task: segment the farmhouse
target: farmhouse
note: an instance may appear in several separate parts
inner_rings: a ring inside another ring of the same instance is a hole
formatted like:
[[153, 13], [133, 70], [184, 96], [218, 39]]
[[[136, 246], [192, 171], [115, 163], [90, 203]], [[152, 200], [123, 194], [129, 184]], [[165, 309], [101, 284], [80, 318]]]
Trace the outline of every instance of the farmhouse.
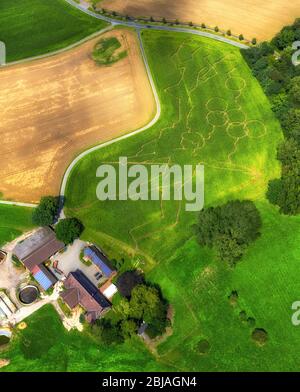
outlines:
[[48, 259], [59, 251], [64, 248], [65, 244], [57, 240], [54, 231], [49, 227], [44, 227], [39, 229], [26, 239], [15, 246], [13, 253], [33, 275], [34, 277], [45, 291], [55, 284], [57, 280], [51, 272], [46, 268], [44, 264]]
[[111, 308], [111, 304], [105, 297], [78, 268], [75, 272], [71, 272], [68, 276], [64, 283], [65, 291], [61, 293], [61, 297], [64, 302], [68, 305], [70, 309], [74, 309], [76, 306], [80, 305], [84, 308], [86, 312], [85, 317], [87, 321], [91, 323], [107, 312]]
[[105, 277], [109, 279], [116, 275], [116, 270], [112, 268], [108, 259], [97, 247], [93, 245], [94, 246], [89, 246], [84, 249], [84, 258], [85, 260], [89, 260], [97, 266]]

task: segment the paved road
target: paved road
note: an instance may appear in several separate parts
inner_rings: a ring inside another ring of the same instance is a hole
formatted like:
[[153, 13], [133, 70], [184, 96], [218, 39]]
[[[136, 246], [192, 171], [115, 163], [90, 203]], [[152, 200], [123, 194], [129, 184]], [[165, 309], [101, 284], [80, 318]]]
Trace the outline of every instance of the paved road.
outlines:
[[[244, 49], [248, 49], [249, 47], [239, 42], [234, 41], [225, 37], [219, 36], [208, 32], [200, 31], [182, 27], [170, 26], [161, 26], [151, 25], [150, 28], [154, 30], [167, 31], [178, 32], [182, 32], [209, 38], [238, 47]], [[114, 26], [120, 25], [123, 26], [132, 27], [138, 29], [148, 29], [147, 25], [136, 22], [131, 20], [127, 21], [122, 21], [111, 18], [94, 12], [77, 3], [73, 0], [65, 0], [66, 2], [87, 14], [98, 19], [105, 21], [112, 24]]]
[[[115, 143], [133, 136], [146, 130], [153, 126], [157, 122], [160, 117], [161, 113], [161, 106], [158, 94], [155, 85], [148, 62], [144, 49], [141, 36], [141, 31], [139, 30], [137, 31], [140, 45], [141, 52], [147, 73], [157, 107], [155, 116], [148, 124], [143, 127], [136, 130], [130, 133], [114, 139], [93, 147], [85, 151], [76, 157], [71, 163], [67, 169], [64, 175], [61, 186], [60, 195], [62, 197], [64, 197], [68, 178], [72, 170], [75, 166], [82, 158], [91, 153]], [[64, 214], [62, 210], [60, 218], [64, 218]]]
[[4, 201], [0, 200], [0, 204], [9, 205], [24, 207], [28, 207], [33, 208], [37, 207], [37, 204], [29, 203], [18, 202], [12, 201]]
[[[131, 137], [148, 129], [156, 123], [160, 117], [161, 111], [161, 107], [159, 99], [144, 49], [141, 37], [141, 30], [149, 29], [162, 31], [181, 32], [209, 38], [243, 49], [248, 49], [249, 47], [241, 43], [229, 39], [225, 37], [220, 36], [207, 32], [194, 30], [182, 27], [146, 25], [132, 21], [120, 21], [94, 12], [89, 10], [72, 0], [64, 0], [68, 3], [83, 12], [91, 16], [104, 21], [113, 25], [101, 30], [102, 33], [114, 26], [123, 26], [135, 28], [137, 31], [142, 55], [145, 65], [149, 80], [156, 103], [157, 109], [155, 117], [145, 126], [130, 133], [97, 146], [95, 146], [85, 151], [79, 155], [71, 162], [64, 175], [61, 186], [60, 195], [65, 197], [66, 184], [71, 171], [80, 160], [87, 155], [93, 152], [125, 139]], [[36, 207], [36, 204], [4, 201], [0, 201], [0, 204], [4, 204], [28, 207]], [[37, 58], [41, 58], [49, 56], [53, 54], [52, 53], [25, 60], [23, 61], [29, 61]], [[91, 37], [88, 37], [83, 40], [70, 46], [73, 47], [81, 43]], [[54, 54], [55, 54], [61, 51], [71, 49], [69, 47], [56, 52]], [[64, 213], [62, 210], [60, 218], [64, 218]], [[100, 34], [98, 32], [94, 34]]]

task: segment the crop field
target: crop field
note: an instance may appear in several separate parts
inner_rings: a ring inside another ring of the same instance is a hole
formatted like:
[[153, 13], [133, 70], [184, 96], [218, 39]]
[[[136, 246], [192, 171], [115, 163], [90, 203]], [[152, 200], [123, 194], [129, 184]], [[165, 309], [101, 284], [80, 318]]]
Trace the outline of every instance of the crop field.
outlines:
[[[160, 96], [163, 112], [160, 121], [150, 130], [91, 154], [78, 163], [71, 175], [67, 188], [67, 213], [78, 216], [87, 228], [84, 237], [101, 245], [111, 258], [124, 259], [126, 264], [144, 269], [148, 279], [159, 284], [174, 310], [173, 334], [158, 345], [151, 356], [139, 341], [132, 342], [132, 352], [128, 351], [128, 344], [105, 349], [105, 364], [100, 346], [94, 347], [84, 334], [79, 338], [65, 333], [51, 343], [51, 349], [40, 354], [31, 349], [30, 363], [23, 360], [29, 355], [20, 335], [5, 356], [12, 360], [7, 370], [26, 370], [27, 365], [36, 370], [132, 370], [231, 370], [295, 370], [300, 345], [297, 330], [291, 323], [291, 303], [299, 298], [300, 283], [296, 282], [299, 254], [299, 217], [284, 217], [264, 199], [268, 179], [279, 176], [279, 165], [275, 158], [277, 145], [282, 138], [281, 130], [270, 109], [268, 101], [236, 48], [203, 38], [186, 35], [148, 31], [143, 34], [145, 48]], [[183, 205], [175, 201], [164, 202], [98, 201], [95, 194], [97, 184], [96, 169], [101, 163], [117, 163], [119, 156], [127, 156], [129, 162], [150, 163], [188, 164], [205, 163], [205, 206], [216, 205], [233, 198], [254, 200], [262, 214], [263, 222], [262, 236], [251, 246], [241, 262], [233, 269], [216, 260], [212, 251], [198, 246], [194, 237], [193, 226], [197, 219], [197, 213], [186, 212]], [[251, 339], [252, 327], [239, 316], [241, 310], [253, 319], [256, 327], [266, 329], [270, 338], [264, 347], [257, 346]], [[47, 321], [49, 308], [34, 315], [26, 333], [30, 342], [39, 340], [29, 336], [37, 333]], [[196, 349], [201, 339], [208, 339], [210, 346], [210, 352], [202, 356]], [[81, 347], [85, 341], [85, 355], [79, 359], [72, 347]], [[228, 297], [234, 289], [239, 295], [237, 303], [231, 304]], [[69, 351], [61, 349], [72, 340]]]
[[6, 44], [7, 54], [7, 62], [14, 61], [46, 53], [63, 48], [107, 26], [105, 22], [100, 21], [84, 14], [69, 5], [63, 0], [1, 0], [0, 5], [0, 40]]
[[20, 207], [5, 205], [0, 205], [0, 246], [7, 242], [8, 242], [21, 235], [24, 231], [29, 230], [33, 227], [31, 220], [32, 209], [28, 208]]
[[[78, 153], [94, 144], [113, 138], [144, 125], [154, 116], [155, 103], [139, 48], [136, 35], [132, 31], [120, 30], [104, 34], [66, 52], [33, 62], [11, 66], [0, 70], [1, 87], [0, 96], [0, 110], [2, 114], [0, 128], [2, 162], [0, 170], [1, 185], [0, 183], [1, 198], [29, 202], [37, 202], [42, 195], [58, 193], [63, 174], [68, 164]], [[129, 55], [108, 67], [96, 65], [91, 57], [93, 46], [102, 38], [118, 38], [122, 50], [126, 50]]]
[[285, 25], [292, 23], [297, 16], [300, 8], [300, 0], [295, 0], [288, 3], [283, 0], [262, 1], [260, 0], [246, 0], [238, 2], [235, 0], [212, 0], [208, 1], [202, 0], [183, 0], [179, 1], [167, 0], [105, 0], [100, 2], [98, 6], [108, 9], [120, 12], [125, 15], [154, 17], [159, 18], [165, 18], [173, 20], [178, 19], [185, 22], [205, 23], [209, 26], [218, 26], [224, 30], [231, 29], [233, 33], [238, 35], [242, 33], [246, 38], [251, 39], [255, 37], [260, 40], [270, 39]]

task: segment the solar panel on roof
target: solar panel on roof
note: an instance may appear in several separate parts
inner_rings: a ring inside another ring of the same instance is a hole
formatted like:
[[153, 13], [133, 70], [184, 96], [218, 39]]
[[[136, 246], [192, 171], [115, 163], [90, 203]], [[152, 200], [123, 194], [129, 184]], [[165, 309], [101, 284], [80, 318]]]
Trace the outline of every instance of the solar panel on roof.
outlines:
[[84, 255], [90, 258], [92, 262], [98, 266], [104, 274], [107, 278], [108, 277], [111, 275], [113, 271], [105, 263], [100, 257], [100, 251], [98, 255], [97, 253], [90, 248], [85, 248], [84, 251]]
[[48, 277], [39, 269], [34, 275], [34, 277], [37, 281], [42, 287], [45, 290], [49, 289], [52, 285], [52, 283]]

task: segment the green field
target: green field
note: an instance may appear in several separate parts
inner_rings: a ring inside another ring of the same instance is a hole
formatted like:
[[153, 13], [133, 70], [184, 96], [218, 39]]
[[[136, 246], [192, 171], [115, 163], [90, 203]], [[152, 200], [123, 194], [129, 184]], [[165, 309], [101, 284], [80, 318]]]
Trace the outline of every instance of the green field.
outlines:
[[33, 226], [31, 219], [32, 209], [30, 208], [20, 207], [5, 205], [0, 205], [0, 246], [7, 242], [11, 241], [20, 235], [27, 230], [30, 230]]
[[[64, 332], [52, 310], [47, 308], [32, 316], [28, 329], [18, 335], [6, 356], [13, 362], [5, 370], [112, 370], [144, 370], [213, 371], [298, 370], [297, 359], [300, 348], [300, 331], [291, 324], [291, 303], [299, 299], [300, 283], [297, 279], [299, 264], [300, 217], [284, 217], [266, 201], [264, 196], [268, 180], [280, 176], [280, 168], [276, 158], [276, 147], [282, 138], [281, 130], [271, 110], [267, 99], [236, 48], [207, 39], [187, 35], [147, 31], [142, 34], [145, 48], [162, 103], [162, 116], [158, 123], [150, 130], [89, 155], [77, 164], [68, 183], [66, 198], [67, 213], [81, 219], [86, 228], [83, 237], [102, 246], [111, 258], [126, 260], [124, 265], [143, 268], [147, 278], [160, 285], [164, 295], [173, 306], [175, 311], [173, 335], [159, 345], [155, 357], [137, 340], [115, 347], [103, 348], [84, 334]], [[198, 246], [193, 233], [193, 226], [197, 220], [197, 213], [185, 212], [183, 205], [178, 202], [98, 202], [95, 193], [97, 184], [96, 169], [100, 164], [117, 162], [120, 156], [127, 156], [129, 162], [183, 164], [205, 163], [205, 206], [216, 205], [231, 199], [253, 199], [262, 214], [263, 224], [262, 236], [250, 247], [242, 261], [233, 269], [216, 259], [212, 251]], [[264, 347], [257, 346], [251, 339], [252, 327], [242, 320], [238, 314], [245, 310], [247, 317], [255, 318], [255, 327], [268, 331], [269, 340]], [[210, 342], [210, 353], [201, 356], [195, 347], [203, 338]], [[227, 298], [234, 289], [238, 292], [238, 302], [233, 306]], [[38, 347], [38, 342], [43, 342], [45, 324], [50, 331], [43, 350]], [[56, 334], [50, 332], [55, 326]]]
[[7, 54], [7, 62], [13, 61], [46, 53], [63, 48], [105, 27], [106, 23], [91, 17], [79, 11], [62, 0], [0, 0], [0, 40], [6, 44]]

